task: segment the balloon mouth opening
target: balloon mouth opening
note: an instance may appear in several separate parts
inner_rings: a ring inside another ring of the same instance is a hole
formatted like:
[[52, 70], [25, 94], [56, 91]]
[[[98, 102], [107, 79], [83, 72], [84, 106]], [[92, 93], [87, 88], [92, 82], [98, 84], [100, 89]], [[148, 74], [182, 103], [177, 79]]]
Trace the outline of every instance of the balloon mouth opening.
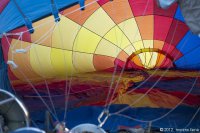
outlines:
[[122, 69], [125, 67], [125, 70], [147, 70], [164, 69], [171, 69], [175, 68], [175, 63], [174, 65], [175, 58], [171, 55], [165, 51], [159, 50], [161, 49], [149, 48], [145, 48], [136, 51], [130, 55], [127, 59], [128, 60], [123, 61], [118, 58], [115, 61], [115, 65]]

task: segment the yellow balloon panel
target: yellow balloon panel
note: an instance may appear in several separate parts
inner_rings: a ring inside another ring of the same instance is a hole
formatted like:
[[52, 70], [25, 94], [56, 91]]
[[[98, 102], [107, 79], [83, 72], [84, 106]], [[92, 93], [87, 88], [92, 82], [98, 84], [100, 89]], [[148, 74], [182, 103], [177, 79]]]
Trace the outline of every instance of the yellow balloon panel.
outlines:
[[145, 48], [143, 42], [144, 41], [138, 41], [132, 44], [136, 52], [137, 51]]
[[153, 40], [142, 40], [144, 41], [140, 40], [142, 41], [138, 41], [132, 44], [134, 50], [132, 51], [135, 52], [141, 50], [142, 52], [142, 49], [149, 48], [153, 48], [154, 44], [153, 46]]
[[146, 59], [146, 53], [141, 53], [138, 55], [142, 64], [144, 68], [147, 68], [146, 63], [147, 62]]
[[147, 53], [146, 57], [147, 55], [148, 57], [149, 61], [147, 65], [149, 68], [154, 68], [155, 67], [157, 62], [158, 54], [157, 52], [148, 52], [149, 54], [150, 55], [149, 57]]
[[143, 65], [146, 69], [151, 69], [155, 67], [157, 62], [158, 53], [156, 52], [143, 52], [145, 53], [140, 53], [139, 56], [141, 61]]
[[144, 46], [146, 48], [153, 48], [154, 47], [153, 42], [154, 44], [153, 40], [143, 40]]
[[52, 47], [51, 54], [51, 60], [53, 68], [56, 73], [56, 77], [66, 77], [66, 75], [70, 75], [76, 73], [76, 72], [73, 65], [72, 60], [73, 62], [72, 55], [72, 51], [64, 50], [53, 48]]
[[135, 47], [134, 49], [133, 45], [129, 45], [123, 50], [129, 55], [130, 55], [135, 52]]
[[32, 45], [28, 42], [21, 41], [13, 39], [12, 40], [11, 45], [12, 47], [15, 43], [15, 45], [14, 49], [10, 48], [8, 54], [8, 60], [10, 60], [14, 61], [14, 63], [18, 66], [17, 69], [12, 69], [12, 68], [11, 66], [11, 70], [17, 78], [21, 80], [25, 80], [25, 76], [24, 78], [23, 73], [28, 79], [37, 80], [39, 76], [39, 75], [36, 74], [31, 66], [30, 61], [30, 52], [28, 51], [25, 53], [14, 53], [16, 49], [24, 49], [29, 47]]
[[32, 46], [30, 50], [30, 62], [32, 67], [36, 73], [42, 77], [50, 78], [54, 77], [55, 73], [52, 67], [51, 60], [51, 48], [49, 47], [44, 46], [35, 44], [33, 45]]
[[52, 38], [52, 47], [57, 48], [69, 50], [72, 50], [75, 38], [76, 38], [76, 34], [77, 36], [79, 29], [80, 31], [81, 26], [69, 19], [63, 16], [62, 15], [61, 20], [56, 26], [53, 33]]
[[128, 38], [129, 39], [131, 43], [137, 42], [137, 41], [141, 40], [141, 37], [140, 32], [137, 26], [137, 24], [135, 20], [135, 18], [130, 18], [132, 19], [129, 19], [119, 24], [120, 29], [121, 29]]
[[104, 39], [102, 39], [97, 48], [95, 52], [95, 54], [108, 56], [116, 58], [118, 55], [122, 50], [123, 49], [121, 49], [115, 45], [108, 41]]
[[[156, 64], [158, 54], [155, 52], [143, 52], [142, 54], [141, 52], [138, 56], [140, 57], [141, 62], [146, 69], [150, 69], [154, 67]], [[152, 40], [142, 40], [144, 41], [140, 41], [133, 43], [133, 47], [134, 47], [136, 51], [140, 51], [142, 52], [142, 50], [146, 48], [146, 49], [150, 48], [154, 48], [154, 41]]]
[[90, 31], [83, 27], [82, 27], [79, 32], [79, 34], [78, 34], [74, 43], [74, 45], [73, 50], [75, 51], [89, 53], [94, 53], [95, 50], [97, 46], [101, 39], [101, 37]]
[[88, 54], [84, 53], [74, 52], [73, 55], [73, 63], [77, 71], [81, 73], [84, 72], [90, 72], [95, 71], [95, 69], [93, 63], [93, 54]]
[[105, 36], [104, 38], [108, 40], [120, 48], [123, 49], [129, 45], [130, 44], [131, 44], [130, 42], [122, 30], [117, 26], [116, 26], [110, 30]]
[[115, 26], [115, 24], [105, 11], [101, 8], [100, 8], [94, 12], [88, 19], [83, 26], [94, 32], [99, 35], [103, 37], [111, 28]]

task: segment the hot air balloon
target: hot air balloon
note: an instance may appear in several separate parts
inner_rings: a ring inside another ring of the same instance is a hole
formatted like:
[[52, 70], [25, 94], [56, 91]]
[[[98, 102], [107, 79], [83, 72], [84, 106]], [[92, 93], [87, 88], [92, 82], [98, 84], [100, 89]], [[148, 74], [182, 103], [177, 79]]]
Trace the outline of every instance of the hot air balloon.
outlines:
[[[39, 116], [44, 116], [44, 110], [50, 110], [50, 114], [54, 114], [54, 119], [61, 117], [56, 113], [64, 115], [65, 121], [71, 121], [66, 125], [71, 128], [78, 124], [85, 122], [98, 124], [96, 119], [106, 105], [111, 109], [111, 119], [104, 123], [105, 129], [112, 130], [109, 128], [115, 118], [117, 122], [113, 124], [114, 130], [121, 125], [133, 127], [138, 124], [143, 127], [146, 128], [148, 122], [153, 122], [154, 126], [159, 127], [166, 125], [174, 127], [163, 119], [173, 117], [177, 122], [186, 121], [183, 125], [188, 122], [199, 106], [200, 97], [198, 72], [200, 65], [199, 54], [200, 38], [192, 33], [185, 22], [180, 9], [176, 3], [165, 10], [160, 8], [154, 0], [115, 0], [111, 1], [107, 0], [72, 0], [66, 1], [62, 0], [26, 1], [12, 0], [14, 1], [5, 0], [0, 7], [0, 26], [2, 54], [1, 54], [3, 66], [2, 69], [2, 78], [6, 85], [2, 88], [8, 89], [9, 88], [19, 96], [28, 108], [32, 114], [33, 122], [42, 121], [44, 126], [44, 117], [36, 117]], [[180, 117], [180, 113], [189, 112], [187, 117], [178, 120], [175, 116]], [[197, 128], [196, 120], [199, 118], [199, 115], [189, 124]], [[176, 115], [172, 115], [173, 109]], [[122, 113], [120, 116], [116, 113]]]

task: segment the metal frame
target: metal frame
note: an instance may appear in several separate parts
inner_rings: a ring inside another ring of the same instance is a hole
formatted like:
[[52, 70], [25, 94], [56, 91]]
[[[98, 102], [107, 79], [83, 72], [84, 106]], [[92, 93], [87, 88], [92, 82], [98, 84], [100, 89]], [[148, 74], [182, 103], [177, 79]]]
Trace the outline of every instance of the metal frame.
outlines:
[[1, 105], [14, 101], [19, 105], [24, 113], [26, 125], [26, 127], [29, 127], [30, 126], [29, 121], [29, 115], [28, 111], [25, 106], [16, 96], [9, 92], [4, 90], [0, 89], [0, 93], [3, 93], [9, 96], [10, 96], [10, 98], [0, 101], [0, 105]]

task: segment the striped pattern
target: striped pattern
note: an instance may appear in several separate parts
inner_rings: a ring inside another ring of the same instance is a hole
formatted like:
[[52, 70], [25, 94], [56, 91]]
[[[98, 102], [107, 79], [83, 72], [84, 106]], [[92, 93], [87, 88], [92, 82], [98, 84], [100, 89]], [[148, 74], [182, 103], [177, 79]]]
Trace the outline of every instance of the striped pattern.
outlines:
[[[33, 26], [36, 27], [46, 22], [50, 22], [38, 28], [37, 27], [33, 35], [28, 33], [24, 34], [21, 40], [17, 42], [17, 36], [9, 37], [12, 48], [10, 47], [8, 51], [4, 50], [5, 57], [8, 54], [7, 60], [12, 60], [20, 67], [17, 69], [11, 69], [14, 76], [21, 81], [24, 81], [24, 77], [19, 73], [22, 71], [27, 74], [28, 78], [32, 81], [39, 81], [43, 79], [65, 78], [65, 77], [73, 74], [106, 70], [112, 68], [116, 65], [123, 67], [125, 64], [128, 69], [143, 69], [166, 68], [174, 67], [174, 62], [182, 56], [182, 54], [176, 47], [188, 30], [187, 26], [182, 22], [173, 18], [177, 7], [177, 5], [172, 6], [168, 11], [164, 11], [158, 8], [154, 0], [150, 0], [148, 4], [143, 0], [118, 0], [110, 2], [109, 0], [101, 0], [97, 2], [93, 0], [86, 0], [86, 5], [94, 2], [83, 11], [77, 9], [80, 7], [76, 5], [62, 11], [60, 14], [61, 21], [56, 25], [55, 24], [53, 16], [47, 17], [34, 23]], [[13, 53], [14, 49], [26, 48], [30, 46], [30, 50], [26, 53], [22, 54]], [[24, 27], [12, 31], [13, 33], [23, 31]], [[5, 44], [7, 40], [3, 38], [3, 44]]]

